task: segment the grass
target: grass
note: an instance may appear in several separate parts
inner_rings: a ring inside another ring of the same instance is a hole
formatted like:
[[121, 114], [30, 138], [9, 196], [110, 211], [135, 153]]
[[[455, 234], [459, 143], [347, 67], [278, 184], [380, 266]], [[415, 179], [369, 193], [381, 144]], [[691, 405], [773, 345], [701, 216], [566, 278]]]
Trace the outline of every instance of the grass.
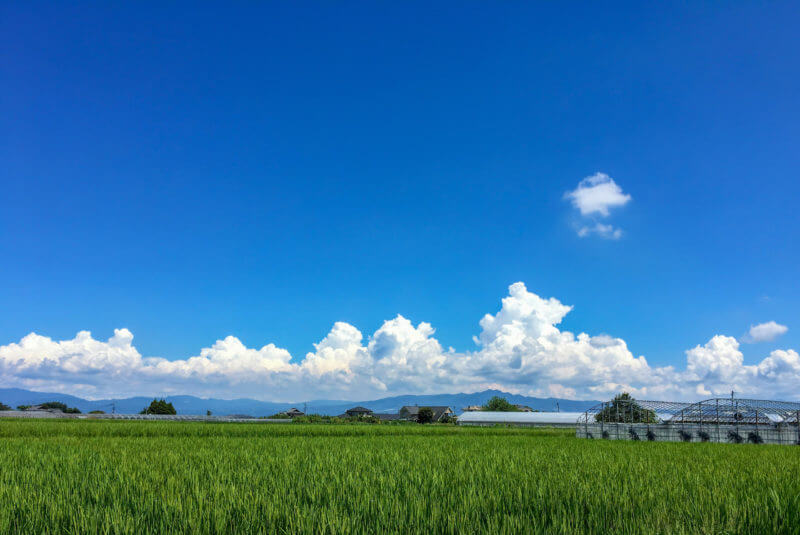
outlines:
[[0, 421], [0, 533], [597, 533], [800, 533], [800, 448], [786, 446], [664, 443], [575, 439], [572, 431], [437, 426], [221, 424], [113, 421]]

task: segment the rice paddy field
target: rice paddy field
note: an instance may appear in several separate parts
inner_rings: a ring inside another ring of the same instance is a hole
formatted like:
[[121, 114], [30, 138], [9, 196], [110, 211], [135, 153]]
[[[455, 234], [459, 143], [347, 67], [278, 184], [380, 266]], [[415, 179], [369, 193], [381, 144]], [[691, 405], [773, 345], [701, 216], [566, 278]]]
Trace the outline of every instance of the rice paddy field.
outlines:
[[782, 446], [580, 440], [569, 430], [373, 425], [268, 425], [114, 421], [0, 421], [0, 533], [337, 533], [800, 533], [800, 447]]

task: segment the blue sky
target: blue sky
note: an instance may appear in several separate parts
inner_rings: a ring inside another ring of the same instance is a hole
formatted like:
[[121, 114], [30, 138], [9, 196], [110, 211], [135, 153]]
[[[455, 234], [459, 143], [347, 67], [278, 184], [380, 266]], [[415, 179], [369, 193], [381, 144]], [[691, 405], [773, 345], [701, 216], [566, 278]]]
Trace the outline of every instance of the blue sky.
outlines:
[[[400, 313], [415, 326], [428, 321], [444, 351], [475, 352], [484, 314], [497, 314], [511, 284], [523, 281], [529, 293], [573, 306], [557, 329], [623, 339], [634, 358], [644, 354], [650, 366], [686, 368], [687, 351], [721, 334], [743, 342], [749, 328], [772, 320], [789, 329], [772, 341], [739, 345], [744, 365], [755, 365], [774, 351], [800, 348], [799, 181], [800, 6], [789, 2], [674, 5], [471, 3], [281, 3], [144, 5], [135, 3], [54, 5], [21, 1], [0, 6], [0, 345], [17, 344], [31, 331], [55, 341], [71, 340], [84, 329], [103, 342], [123, 327], [133, 333], [139, 355], [181, 361], [232, 335], [248, 349], [274, 343], [299, 364], [339, 321], [360, 329], [365, 341]], [[584, 217], [565, 195], [595, 173], [605, 173], [630, 201]], [[47, 384], [44, 370], [6, 371], [6, 384], [82, 390], [86, 377]], [[463, 384], [397, 383], [387, 389], [432, 390], [496, 384], [526, 392], [525, 383], [485, 376]], [[598, 223], [619, 229], [620, 235], [578, 234]], [[566, 392], [580, 397], [595, 393], [576, 385]], [[224, 394], [237, 390], [227, 384], [206, 392]], [[206, 391], [193, 382], [174, 388]]]

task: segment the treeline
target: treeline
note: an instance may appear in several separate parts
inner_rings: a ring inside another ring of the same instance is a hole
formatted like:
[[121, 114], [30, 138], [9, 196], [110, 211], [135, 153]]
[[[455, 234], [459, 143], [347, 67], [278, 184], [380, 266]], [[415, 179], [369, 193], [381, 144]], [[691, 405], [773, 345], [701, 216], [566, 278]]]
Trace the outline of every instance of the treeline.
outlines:
[[[53, 401], [34, 405], [18, 405], [17, 410], [23, 411], [35, 407], [42, 410], [57, 410], [67, 414], [81, 414], [81, 412], [78, 408], [72, 407], [68, 407], [65, 403]], [[0, 402], [0, 411], [9, 411], [14, 409], [5, 404]]]

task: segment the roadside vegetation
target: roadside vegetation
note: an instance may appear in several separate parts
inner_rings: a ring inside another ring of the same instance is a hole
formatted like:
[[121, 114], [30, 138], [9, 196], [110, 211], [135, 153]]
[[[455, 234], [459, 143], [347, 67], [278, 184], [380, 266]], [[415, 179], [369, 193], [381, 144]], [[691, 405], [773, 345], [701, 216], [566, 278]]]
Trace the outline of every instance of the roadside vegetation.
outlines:
[[774, 533], [796, 533], [800, 524], [800, 457], [795, 449], [787, 446], [662, 443], [576, 439], [570, 430], [464, 427], [440, 425], [291, 425], [70, 420], [17, 420], [0, 422], [0, 533], [403, 533]]

